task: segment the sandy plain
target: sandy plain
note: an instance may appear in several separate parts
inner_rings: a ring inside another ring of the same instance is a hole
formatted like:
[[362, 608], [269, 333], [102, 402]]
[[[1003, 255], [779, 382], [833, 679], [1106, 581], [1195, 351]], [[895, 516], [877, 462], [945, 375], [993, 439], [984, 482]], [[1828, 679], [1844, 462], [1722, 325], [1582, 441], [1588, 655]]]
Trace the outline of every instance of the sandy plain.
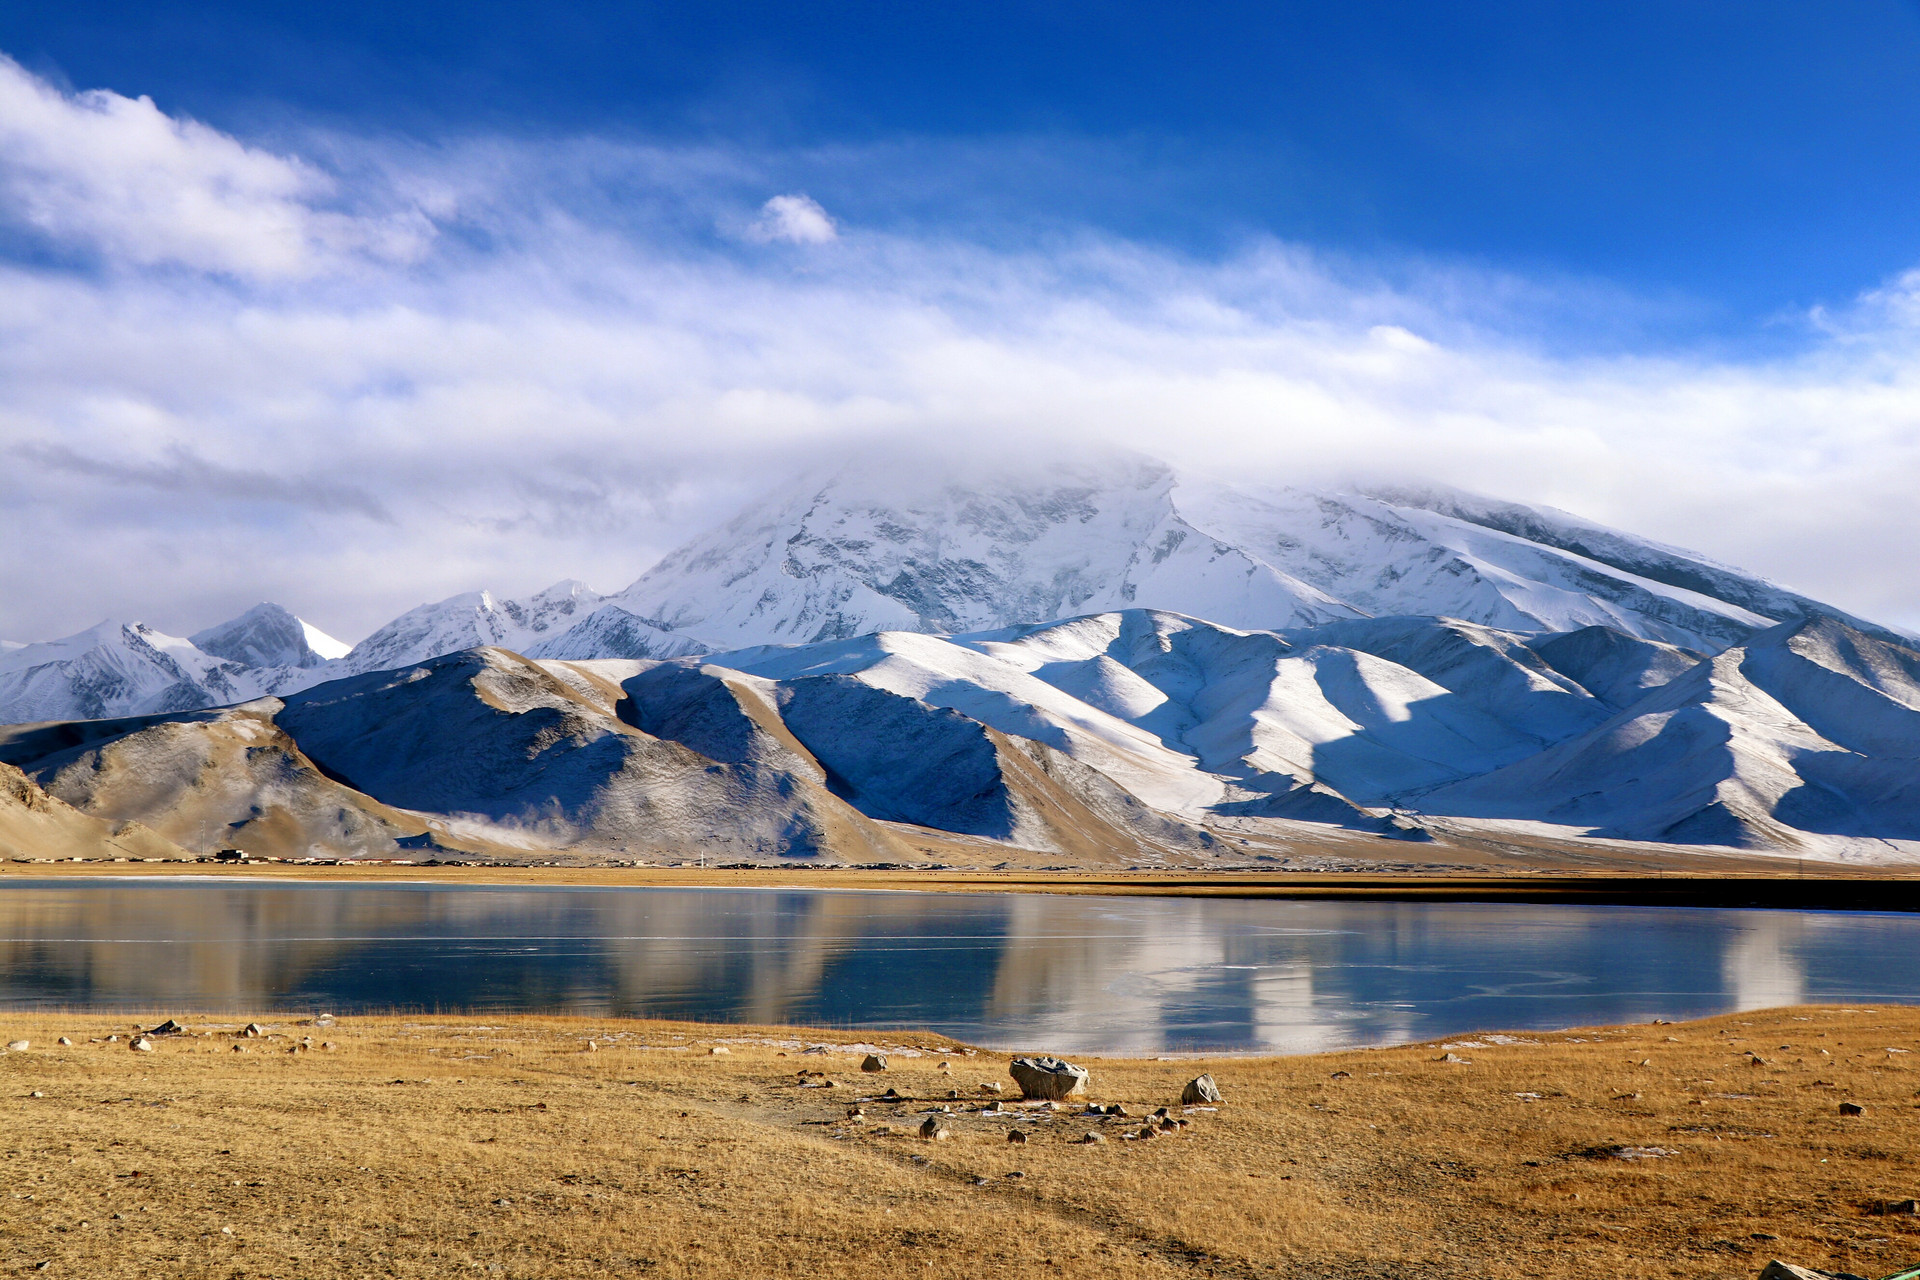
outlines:
[[[993, 1082], [1015, 1097], [1005, 1055], [914, 1032], [879, 1034], [570, 1018], [344, 1018], [323, 1027], [255, 1013], [268, 1035], [237, 1036], [248, 1017], [185, 1018], [191, 1034], [154, 1037], [151, 1053], [128, 1048], [136, 1017], [33, 1012], [0, 1015], [0, 1036], [31, 1045], [0, 1057], [0, 1273], [101, 1276], [826, 1276], [1753, 1277], [1771, 1257], [1876, 1277], [1920, 1259], [1920, 1217], [1875, 1211], [1920, 1193], [1920, 1009], [1874, 1007], [1774, 1009], [1691, 1023], [1528, 1033], [1299, 1057], [1088, 1061], [1094, 1101], [1123, 1103], [1127, 1117], [989, 1107]], [[1180, 1086], [1205, 1070], [1225, 1093], [1217, 1111], [1183, 1111]], [[1145, 1115], [1164, 1105], [1189, 1125], [1173, 1135], [1137, 1138]], [[942, 1106], [950, 1140], [923, 1141], [917, 1128]], [[884, 1048], [890, 1069], [863, 1075], [860, 1054]], [[864, 1102], [857, 1121], [847, 1111], [891, 1087], [903, 1102]]]

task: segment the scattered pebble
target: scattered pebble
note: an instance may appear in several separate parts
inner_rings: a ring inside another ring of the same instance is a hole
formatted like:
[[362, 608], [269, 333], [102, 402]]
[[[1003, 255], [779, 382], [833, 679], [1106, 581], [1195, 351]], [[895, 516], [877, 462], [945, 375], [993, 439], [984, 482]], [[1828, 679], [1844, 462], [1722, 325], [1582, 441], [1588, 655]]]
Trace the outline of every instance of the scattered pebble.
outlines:
[[30, 1049], [30, 1041], [24, 1039], [7, 1042], [6, 1047], [7, 1051], [12, 1052], [24, 1052]]
[[708, 1049], [709, 1056], [726, 1056], [730, 1054], [730, 1049], [724, 1046], [713, 1046]]
[[1842, 1101], [1837, 1108], [1842, 1116], [1860, 1116], [1864, 1114], [1864, 1107], [1860, 1104], [1848, 1101]]

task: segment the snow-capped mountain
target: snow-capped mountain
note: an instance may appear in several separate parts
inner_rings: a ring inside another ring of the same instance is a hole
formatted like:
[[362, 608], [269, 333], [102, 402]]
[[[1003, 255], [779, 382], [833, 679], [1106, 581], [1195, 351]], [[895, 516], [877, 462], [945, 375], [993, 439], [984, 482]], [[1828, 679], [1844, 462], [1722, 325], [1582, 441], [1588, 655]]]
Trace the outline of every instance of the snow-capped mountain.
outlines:
[[166, 712], [234, 703], [323, 677], [311, 668], [259, 667], [205, 653], [187, 639], [165, 635], [143, 623], [107, 621], [62, 640], [22, 646], [0, 655], [0, 722], [85, 719]]
[[253, 667], [313, 668], [346, 656], [351, 647], [274, 603], [262, 603], [229, 621], [190, 635], [189, 642], [203, 653]]
[[[428, 811], [524, 839], [604, 848], [654, 829], [766, 851], [786, 829], [808, 848], [894, 846], [863, 821], [900, 822], [1037, 849], [1203, 848], [1214, 824], [1314, 821], [1385, 834], [1519, 824], [1563, 834], [1850, 853], [1909, 849], [1920, 837], [1920, 643], [1708, 559], [1557, 513], [1436, 489], [1329, 490], [1227, 484], [1126, 455], [1054, 468], [937, 470], [867, 464], [800, 481], [679, 548], [614, 597], [569, 580], [520, 601], [474, 592], [408, 611], [349, 650], [278, 606], [265, 605], [186, 640], [115, 622], [52, 643], [0, 649], [0, 723], [152, 715], [264, 699], [221, 731], [144, 728], [108, 772], [135, 777], [184, 732], [214, 772], [240, 770], [193, 813], [117, 811], [86, 773], [65, 773], [59, 798], [193, 845], [245, 821], [222, 808], [317, 769], [284, 803], [323, 846], [408, 827], [379, 805]], [[434, 726], [474, 719], [500, 737], [501, 803], [454, 799], [476, 746]], [[541, 704], [578, 729], [564, 751], [532, 720], [499, 722], [498, 690], [553, 680]], [[323, 754], [270, 777], [225, 761], [262, 716], [285, 751]], [[311, 687], [359, 689], [337, 743]], [[703, 828], [687, 808], [724, 794], [755, 810]], [[627, 741], [636, 732], [725, 768], [702, 782], [704, 764]], [[423, 671], [450, 691], [429, 706], [406, 692]], [[368, 765], [397, 733], [408, 743], [387, 773]], [[43, 782], [58, 769], [19, 750], [14, 759]]]
[[498, 600], [488, 591], [470, 592], [419, 607], [399, 616], [360, 642], [342, 660], [335, 674], [354, 674], [391, 669], [439, 655], [484, 646], [497, 646], [519, 651], [562, 634], [592, 613], [602, 598], [580, 582], [568, 579], [524, 600]]
[[1277, 630], [1367, 616], [1444, 616], [1518, 632], [1567, 631], [1593, 625], [1697, 650], [1716, 651], [1780, 620], [1839, 612], [1709, 560], [1557, 513], [1437, 491], [1356, 492], [1243, 485], [1180, 475], [1152, 459], [1123, 457], [1033, 473], [907, 474], [891, 466], [857, 466], [797, 483], [668, 555], [611, 602], [715, 648], [837, 639], [888, 629], [950, 634], [1138, 606], [1175, 611], [1242, 628]]
[[1234, 840], [1298, 838], [1303, 826], [1398, 837], [1501, 833], [1723, 846], [1842, 858], [1920, 858], [1920, 652], [1825, 618], [1780, 624], [1712, 657], [1597, 629], [1534, 638], [1446, 618], [1363, 618], [1279, 633], [1233, 629], [1165, 611], [1135, 609], [949, 637], [906, 631], [668, 660], [537, 661], [497, 648], [476, 649], [213, 712], [0, 730], [0, 755], [53, 797], [101, 820], [137, 821], [189, 849], [252, 841], [264, 852], [379, 853], [425, 832], [445, 848], [748, 856], [901, 857], [914, 829], [1076, 860], [1208, 863]]

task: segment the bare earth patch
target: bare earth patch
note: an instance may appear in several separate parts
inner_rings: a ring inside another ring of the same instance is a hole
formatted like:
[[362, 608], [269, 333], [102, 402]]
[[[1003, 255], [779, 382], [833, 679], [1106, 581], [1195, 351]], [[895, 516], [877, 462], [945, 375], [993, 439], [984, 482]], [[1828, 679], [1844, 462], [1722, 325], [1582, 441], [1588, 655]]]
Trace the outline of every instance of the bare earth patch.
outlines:
[[[328, 1026], [251, 1014], [267, 1034], [239, 1036], [248, 1019], [185, 1018], [187, 1034], [152, 1036], [151, 1051], [130, 1050], [134, 1018], [23, 1013], [0, 1017], [0, 1042], [30, 1042], [0, 1059], [0, 1274], [115, 1276], [981, 1276], [1594, 1277], [1754, 1277], [1770, 1257], [1873, 1276], [1920, 1259], [1920, 1219], [1901, 1205], [1918, 1193], [1920, 1010], [1877, 1008], [1774, 1010], [1687, 1024], [1474, 1037], [1410, 1047], [1298, 1057], [1176, 1062], [1090, 1059], [1093, 1102], [1121, 1104], [1127, 1114], [1092, 1117], [1078, 1098], [1057, 1111], [1018, 1106], [1004, 1053], [974, 1052], [940, 1037], [562, 1018], [342, 1018]], [[1206, 1071], [1225, 1094], [1216, 1110], [1181, 1108], [1181, 1086]], [[1157, 1107], [1187, 1125], [1141, 1138]], [[932, 1114], [950, 1138], [918, 1136]], [[888, 1070], [859, 1070], [876, 1049]]]

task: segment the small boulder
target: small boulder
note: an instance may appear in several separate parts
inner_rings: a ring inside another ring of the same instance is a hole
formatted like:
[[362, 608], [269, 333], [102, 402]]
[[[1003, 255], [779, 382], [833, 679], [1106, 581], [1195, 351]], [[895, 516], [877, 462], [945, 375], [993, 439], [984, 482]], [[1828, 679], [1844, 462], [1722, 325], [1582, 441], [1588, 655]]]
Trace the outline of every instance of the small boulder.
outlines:
[[1181, 1105], [1218, 1104], [1222, 1099], [1219, 1089], [1210, 1074], [1204, 1074], [1190, 1081], [1182, 1090]]
[[1867, 1280], [1851, 1273], [1831, 1272], [1784, 1263], [1776, 1259], [1770, 1262], [1760, 1274], [1759, 1280]]
[[848, 1109], [846, 1116], [847, 1121], [859, 1121], [865, 1119], [865, 1114], [863, 1110], [860, 1106], [856, 1105]]
[[999, 1094], [1003, 1091], [1003, 1087], [998, 1081], [993, 1082], [983, 1083], [978, 1086], [980, 1092], [990, 1094]]
[[1158, 1131], [1155, 1127], [1151, 1125], [1141, 1127], [1136, 1136], [1140, 1139], [1153, 1139], [1159, 1136]]
[[242, 1037], [249, 1038], [255, 1038], [265, 1034], [265, 1028], [257, 1023], [250, 1023], [239, 1033]]
[[57, 1041], [58, 1045], [65, 1047], [71, 1047], [74, 1043], [71, 1038], [64, 1036], [60, 1036]]
[[1027, 1135], [1022, 1131], [1015, 1129], [1009, 1131], [1007, 1135], [1007, 1142], [1014, 1144], [1025, 1144], [1029, 1141]]
[[932, 1141], [943, 1141], [951, 1139], [952, 1132], [939, 1115], [931, 1115], [923, 1122], [919, 1129], [919, 1135], [923, 1140]]
[[1864, 1114], [1864, 1107], [1860, 1104], [1848, 1101], [1844, 1101], [1838, 1104], [1839, 1114], [1843, 1116], [1860, 1116]]
[[1091, 1075], [1087, 1070], [1055, 1057], [1018, 1057], [1010, 1063], [1010, 1074], [1026, 1098], [1056, 1101], [1085, 1091]]
[[144, 1033], [151, 1036], [185, 1034], [186, 1028], [173, 1019], [169, 1018], [157, 1026]]
[[247, 1053], [248, 1049], [244, 1045], [238, 1044], [232, 1045], [232, 1052], [237, 1053]]
[[152, 1042], [145, 1035], [134, 1037], [129, 1046], [131, 1051], [146, 1052], [152, 1052], [154, 1047]]
[[1920, 1199], [1907, 1198], [1909, 1199], [1878, 1201], [1871, 1206], [1870, 1213], [1881, 1216], [1913, 1216], [1920, 1215]]
[[6, 1048], [8, 1052], [24, 1052], [30, 1049], [30, 1041], [23, 1039], [6, 1042]]
[[711, 1046], [708, 1051], [709, 1056], [730, 1056], [730, 1049], [725, 1046]]
[[888, 1061], [885, 1055], [874, 1053], [866, 1055], [860, 1065], [861, 1071], [869, 1073], [885, 1072], [888, 1068]]
[[1079, 1142], [1084, 1145], [1092, 1145], [1101, 1144], [1106, 1141], [1105, 1137], [1099, 1133], [1094, 1131], [1089, 1131], [1082, 1136]]

